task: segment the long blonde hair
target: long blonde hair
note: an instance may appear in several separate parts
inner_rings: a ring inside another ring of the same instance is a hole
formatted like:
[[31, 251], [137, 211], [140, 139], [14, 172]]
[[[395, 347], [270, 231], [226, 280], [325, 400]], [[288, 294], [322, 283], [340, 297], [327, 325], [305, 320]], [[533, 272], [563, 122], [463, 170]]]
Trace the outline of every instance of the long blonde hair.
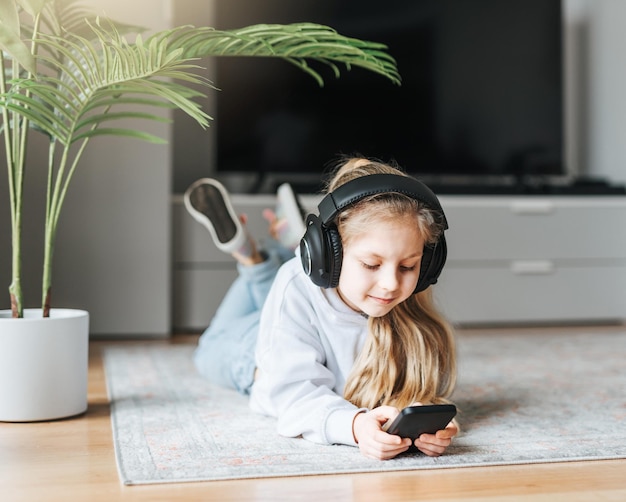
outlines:
[[[368, 321], [368, 335], [361, 351], [357, 356], [344, 390], [344, 397], [358, 407], [372, 408], [382, 405], [390, 405], [401, 408], [416, 402], [436, 404], [448, 402], [456, 382], [456, 351], [454, 334], [451, 326], [435, 307], [430, 287], [424, 291], [414, 294], [383, 317], [370, 317]], [[384, 193], [367, 197], [342, 211], [335, 220], [343, 246], [347, 246], [352, 239], [370, 227], [372, 221], [382, 222], [414, 215], [416, 224], [426, 243], [433, 243], [440, 237], [443, 230], [440, 217], [421, 203], [405, 195], [393, 193]], [[399, 167], [362, 157], [342, 157], [327, 188], [330, 192], [352, 179], [373, 174], [387, 174], [406, 175]]]

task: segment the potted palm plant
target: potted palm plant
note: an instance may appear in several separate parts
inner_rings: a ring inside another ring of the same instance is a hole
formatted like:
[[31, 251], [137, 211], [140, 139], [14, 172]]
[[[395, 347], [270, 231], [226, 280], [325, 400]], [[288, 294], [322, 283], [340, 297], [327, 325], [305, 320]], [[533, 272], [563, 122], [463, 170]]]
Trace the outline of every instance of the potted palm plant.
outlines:
[[[198, 74], [198, 59], [210, 56], [248, 56], [281, 58], [305, 71], [323, 85], [323, 76], [309, 63], [315, 62], [330, 69], [334, 77], [340, 77], [340, 68], [359, 67], [379, 74], [395, 83], [400, 82], [395, 63], [382, 44], [342, 36], [330, 27], [307, 23], [284, 25], [257, 25], [222, 32], [209, 27], [183, 26], [165, 30], [143, 37], [140, 29], [95, 16], [74, 0], [3, 0], [0, 4], [0, 130], [7, 167], [11, 221], [12, 280], [9, 286], [10, 310], [0, 310], [0, 421], [35, 421], [62, 418], [79, 414], [87, 410], [87, 353], [89, 332], [88, 311], [52, 308], [51, 292], [53, 254], [58, 224], [66, 195], [85, 148], [95, 138], [102, 135], [119, 135], [161, 144], [163, 140], [148, 133], [124, 125], [125, 120], [163, 121], [162, 109], [180, 109], [193, 118], [200, 127], [207, 127], [211, 118], [194, 100], [202, 95], [197, 88], [212, 90], [212, 84]], [[29, 205], [23, 198], [30, 138], [33, 134], [44, 135], [48, 144], [47, 191], [40, 196], [46, 199], [40, 308], [26, 308], [21, 286], [22, 227], [23, 209]]]

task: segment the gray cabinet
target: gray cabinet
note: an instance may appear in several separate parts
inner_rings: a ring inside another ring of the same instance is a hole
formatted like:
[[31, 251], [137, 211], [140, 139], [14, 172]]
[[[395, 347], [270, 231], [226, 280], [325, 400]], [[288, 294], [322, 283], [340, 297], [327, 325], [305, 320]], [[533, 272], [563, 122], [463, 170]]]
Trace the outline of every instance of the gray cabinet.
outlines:
[[[626, 313], [626, 197], [600, 196], [564, 197], [441, 196], [441, 201], [450, 225], [447, 235], [448, 261], [434, 292], [437, 303], [453, 322], [461, 325], [581, 323], [622, 321]], [[173, 199], [174, 224], [173, 303], [173, 321], [175, 329], [202, 329], [207, 325], [236, 274], [234, 260], [216, 249], [207, 232], [186, 213], [180, 195]], [[234, 195], [233, 202], [238, 211], [247, 213], [250, 219], [250, 230], [256, 238], [263, 238], [268, 227], [260, 215], [263, 208], [274, 206], [273, 196]], [[316, 208], [319, 197], [308, 196], [302, 199], [308, 210]]]
[[448, 261], [435, 292], [440, 306], [451, 319], [464, 324], [517, 323], [607, 322], [624, 319], [626, 311], [626, 197], [597, 196], [563, 197], [443, 197], [442, 202], [451, 227], [448, 233]]

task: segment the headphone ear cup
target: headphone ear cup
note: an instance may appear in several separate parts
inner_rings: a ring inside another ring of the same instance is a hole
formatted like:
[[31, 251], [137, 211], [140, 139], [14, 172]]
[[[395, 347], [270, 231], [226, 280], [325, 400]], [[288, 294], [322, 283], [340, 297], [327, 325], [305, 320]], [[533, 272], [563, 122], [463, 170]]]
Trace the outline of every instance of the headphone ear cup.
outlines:
[[302, 265], [305, 272], [316, 285], [323, 288], [332, 288], [337, 286], [341, 269], [342, 253], [341, 239], [335, 227], [326, 228], [319, 217], [313, 214], [308, 214], [306, 222], [306, 229], [300, 243], [300, 253]]
[[433, 246], [425, 246], [420, 269], [420, 275], [414, 293], [415, 294], [425, 290], [430, 286], [436, 283], [441, 273], [446, 261], [447, 255], [447, 245], [443, 233], [438, 242]]
[[316, 215], [308, 214], [305, 224], [306, 228], [303, 236], [300, 242], [300, 253], [301, 261], [305, 274], [308, 275], [314, 284], [324, 287], [325, 278], [324, 265], [324, 250], [321, 219]]
[[328, 288], [334, 288], [338, 286], [342, 263], [343, 253], [341, 239], [336, 227], [332, 227], [326, 230], [327, 244], [329, 263], [329, 275]]

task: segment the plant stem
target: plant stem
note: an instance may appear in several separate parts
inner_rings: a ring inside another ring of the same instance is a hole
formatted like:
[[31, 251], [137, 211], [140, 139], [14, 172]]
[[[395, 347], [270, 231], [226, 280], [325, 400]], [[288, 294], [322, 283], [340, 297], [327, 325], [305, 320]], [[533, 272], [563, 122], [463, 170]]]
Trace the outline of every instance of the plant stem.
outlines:
[[58, 213], [60, 209], [59, 202], [59, 192], [65, 166], [67, 161], [68, 147], [64, 148], [56, 176], [56, 181], [54, 176], [55, 158], [54, 152], [55, 146], [54, 139], [50, 145], [50, 149], [47, 186], [44, 240], [44, 254], [42, 276], [42, 305], [43, 317], [49, 317], [51, 304], [52, 264], [56, 231], [56, 224], [58, 220]]
[[[73, 157], [73, 161], [67, 174], [65, 172], [69, 157], [70, 145], [65, 145], [55, 180], [53, 175], [54, 167], [54, 150], [56, 143], [51, 141], [50, 148], [45, 227], [44, 256], [42, 282], [42, 303], [43, 317], [49, 317], [51, 304], [52, 266], [54, 247], [58, 222], [60, 214], [71, 179], [82, 155], [89, 141], [89, 137], [83, 141]], [[54, 185], [54, 191], [51, 190]]]
[[[10, 197], [12, 244], [12, 279], [9, 288], [12, 316], [14, 318], [23, 318], [24, 303], [21, 282], [22, 260], [21, 261], [23, 191], [24, 177], [29, 125], [28, 119], [8, 111], [7, 106], [2, 106], [2, 123], [4, 127], [4, 133]], [[0, 50], [0, 90], [3, 94], [7, 92], [6, 73], [4, 52]], [[34, 21], [31, 48], [31, 54], [36, 54], [37, 50], [36, 37], [40, 24], [40, 15], [37, 14]], [[19, 76], [20, 66], [15, 58], [11, 58], [12, 62], [12, 74], [15, 79]], [[27, 78], [31, 78], [32, 74], [28, 72]]]
[[[65, 148], [55, 183], [54, 178], [54, 148], [55, 144], [53, 140], [50, 145], [50, 149], [47, 186], [44, 240], [44, 252], [42, 276], [42, 316], [45, 318], [50, 316], [51, 300], [52, 264], [55, 238], [56, 234], [56, 223], [57, 219], [55, 216], [60, 182], [59, 179], [62, 175], [67, 156], [67, 147]], [[54, 195], [52, 189], [53, 183], [55, 187]]]
[[[22, 184], [23, 165], [18, 165], [19, 159], [15, 158], [16, 151], [11, 124], [13, 117], [4, 105], [2, 111], [2, 120], [4, 132], [6, 161], [8, 172], [9, 191], [11, 215], [12, 255], [12, 278], [9, 289], [12, 317], [17, 318], [23, 317], [23, 301], [21, 283], [21, 230]], [[4, 53], [0, 50], [0, 92], [4, 94], [7, 90], [5, 76]], [[17, 64], [14, 60], [13, 71], [17, 68]]]

